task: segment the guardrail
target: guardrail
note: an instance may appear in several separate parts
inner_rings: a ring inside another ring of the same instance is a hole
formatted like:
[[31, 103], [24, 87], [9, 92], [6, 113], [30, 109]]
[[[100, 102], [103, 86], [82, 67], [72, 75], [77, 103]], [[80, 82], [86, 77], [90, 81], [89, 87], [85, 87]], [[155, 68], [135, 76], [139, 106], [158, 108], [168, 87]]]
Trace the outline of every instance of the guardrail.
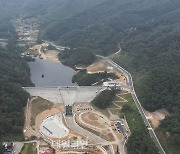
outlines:
[[[143, 119], [146, 126], [148, 126], [148, 127], [152, 129], [148, 131], [150, 132], [149, 133], [152, 138], [153, 138], [154, 135], [156, 142], [159, 144], [155, 146], [158, 146], [159, 150], [160, 153], [165, 154], [166, 154], [159, 141], [150, 123], [146, 117], [146, 115], [143, 108], [142, 107], [140, 102], [134, 90], [133, 80], [131, 74], [126, 70], [120, 66], [110, 59], [108, 58], [104, 58], [107, 60], [111, 63], [117, 67], [126, 74], [128, 82], [130, 86], [129, 89], [130, 87], [132, 92], [131, 94], [133, 99], [136, 104], [137, 107], [140, 113], [142, 118], [143, 118], [143, 115], [145, 119]], [[134, 93], [135, 99], [133, 96]], [[151, 135], [153, 134], [153, 136]], [[152, 134], [151, 133], [152, 131]]]

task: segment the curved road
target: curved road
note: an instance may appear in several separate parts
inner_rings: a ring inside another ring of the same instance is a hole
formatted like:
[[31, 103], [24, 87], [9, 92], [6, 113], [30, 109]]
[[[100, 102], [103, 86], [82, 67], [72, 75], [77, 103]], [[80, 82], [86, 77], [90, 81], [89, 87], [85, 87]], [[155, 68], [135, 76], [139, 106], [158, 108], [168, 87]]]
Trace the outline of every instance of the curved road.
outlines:
[[136, 105], [143, 120], [149, 131], [149, 133], [151, 137], [159, 151], [160, 154], [166, 154], [159, 141], [149, 121], [148, 120], [144, 111], [139, 100], [138, 99], [136, 94], [134, 90], [134, 87], [132, 77], [130, 73], [120, 66], [110, 59], [106, 57], [104, 57], [105, 62], [112, 67], [113, 67], [114, 70], [124, 75], [127, 79], [127, 84], [131, 92], [132, 97]]

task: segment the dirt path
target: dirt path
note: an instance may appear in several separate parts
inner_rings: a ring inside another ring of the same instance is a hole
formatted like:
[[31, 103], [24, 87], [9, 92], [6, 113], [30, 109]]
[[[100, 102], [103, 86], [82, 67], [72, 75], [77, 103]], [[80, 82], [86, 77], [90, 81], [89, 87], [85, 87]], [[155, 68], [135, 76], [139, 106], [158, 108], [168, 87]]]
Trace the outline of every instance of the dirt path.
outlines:
[[35, 133], [33, 129], [32, 129], [30, 125], [31, 121], [31, 112], [32, 102], [37, 99], [39, 98], [37, 97], [33, 97], [32, 99], [27, 102], [27, 105], [25, 109], [25, 120], [26, 118], [24, 128], [24, 134], [26, 137], [30, 137], [36, 135], [33, 133]]
[[119, 98], [122, 100], [114, 101], [113, 100], [113, 104], [117, 107], [109, 108], [107, 109], [109, 113], [110, 117], [108, 118], [111, 120], [115, 120], [119, 119], [119, 116], [114, 114], [113, 114], [111, 110], [121, 110], [122, 108], [123, 107], [117, 104], [118, 102], [127, 103], [128, 101], [122, 97], [120, 96], [123, 95], [127, 94], [129, 93], [124, 93], [122, 94], [118, 94], [115, 96]]

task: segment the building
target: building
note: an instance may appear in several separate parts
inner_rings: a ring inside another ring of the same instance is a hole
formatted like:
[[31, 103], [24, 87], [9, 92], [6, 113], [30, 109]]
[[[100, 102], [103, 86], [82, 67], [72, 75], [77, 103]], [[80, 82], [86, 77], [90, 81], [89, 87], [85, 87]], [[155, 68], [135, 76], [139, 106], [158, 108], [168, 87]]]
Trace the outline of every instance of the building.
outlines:
[[108, 81], [110, 82], [103, 82], [103, 86], [105, 87], [109, 87], [113, 88], [114, 87], [116, 89], [121, 89], [121, 84], [118, 82]]
[[68, 105], [66, 107], [65, 105], [66, 111], [66, 116], [72, 116], [73, 114], [72, 110], [72, 106]]

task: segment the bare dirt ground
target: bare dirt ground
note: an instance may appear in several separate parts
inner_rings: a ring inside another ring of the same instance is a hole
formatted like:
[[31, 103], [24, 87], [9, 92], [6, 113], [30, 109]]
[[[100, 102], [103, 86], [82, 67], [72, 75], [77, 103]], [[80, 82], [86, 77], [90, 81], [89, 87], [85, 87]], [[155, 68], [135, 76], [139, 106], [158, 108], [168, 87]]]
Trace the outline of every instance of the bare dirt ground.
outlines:
[[158, 110], [154, 112], [150, 112], [146, 111], [145, 112], [147, 116], [151, 122], [153, 126], [153, 128], [155, 128], [159, 127], [160, 123], [160, 121], [164, 119], [168, 114], [169, 116], [169, 113], [164, 109], [160, 109], [162, 110]]
[[59, 62], [58, 56], [59, 52], [60, 51], [54, 50], [49, 50], [47, 51], [42, 54], [43, 58], [54, 62]]
[[99, 135], [104, 139], [110, 141], [115, 141], [115, 139], [113, 131], [111, 127], [111, 121], [109, 121], [109, 119], [102, 114], [97, 111], [93, 110], [89, 111], [85, 111], [84, 113], [77, 113], [76, 115], [76, 119], [79, 124], [86, 128], [90, 131], [91, 131], [99, 136]]
[[117, 72], [112, 70], [112, 68], [107, 66], [104, 61], [105, 60], [101, 60], [101, 61], [95, 63], [91, 65], [86, 68], [87, 69], [87, 73], [92, 74], [94, 73], [105, 72], [105, 71], [109, 73], [113, 73], [119, 78], [114, 80], [112, 81], [119, 82], [121, 84], [125, 85], [126, 83], [125, 77], [121, 74], [117, 73]]
[[97, 62], [87, 67], [87, 72], [90, 73], [94, 73], [108, 71], [107, 66], [104, 61], [99, 61], [101, 62]]
[[114, 144], [112, 145], [115, 152], [117, 151], [118, 145], [116, 144]]
[[115, 141], [115, 139], [112, 133], [108, 133], [106, 136], [106, 137], [108, 140], [109, 141]]
[[38, 44], [38, 45], [33, 46], [30, 51], [30, 53], [35, 54], [33, 55], [37, 55], [41, 54], [41, 58], [45, 60], [47, 60], [55, 62], [59, 62], [58, 55], [60, 52], [61, 51], [55, 50], [49, 50], [42, 52], [39, 53], [40, 49], [42, 46], [42, 44]]
[[87, 123], [95, 127], [101, 128], [104, 129], [106, 128], [105, 124], [104, 124], [106, 121], [98, 115], [94, 113], [89, 112], [87, 113], [82, 114], [82, 120]]
[[38, 53], [39, 48], [43, 45], [40, 44], [38, 44], [34, 46], [30, 49], [37, 51]]

